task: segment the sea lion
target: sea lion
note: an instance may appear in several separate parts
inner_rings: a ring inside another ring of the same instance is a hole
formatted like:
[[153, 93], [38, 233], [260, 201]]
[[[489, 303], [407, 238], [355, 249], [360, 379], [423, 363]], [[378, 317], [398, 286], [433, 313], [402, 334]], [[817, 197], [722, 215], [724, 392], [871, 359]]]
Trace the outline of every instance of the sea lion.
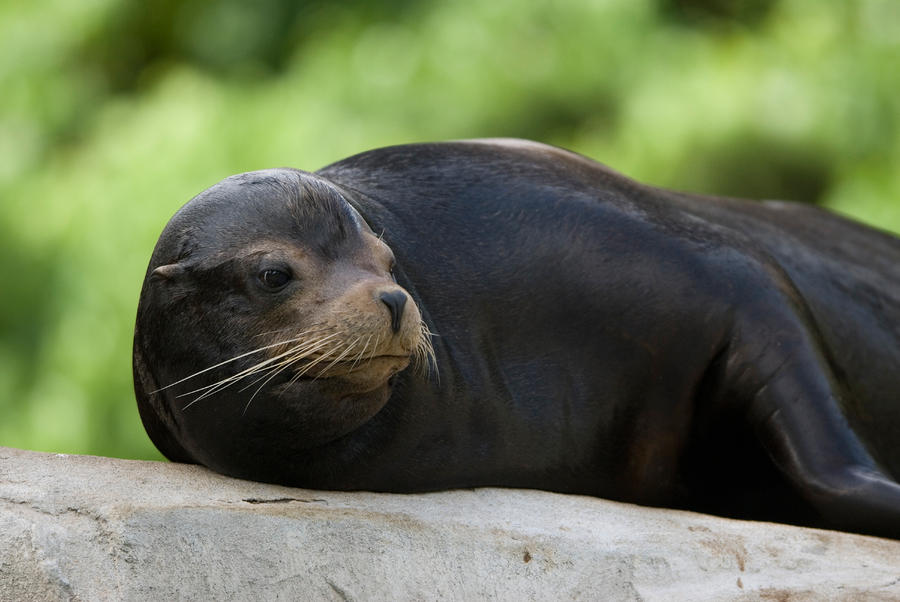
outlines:
[[642, 185], [578, 154], [525, 140], [478, 140], [390, 147], [360, 154], [311, 173], [285, 168], [230, 176], [192, 199], [167, 223], [150, 261], [139, 303], [134, 344], [135, 389], [141, 416], [152, 441], [171, 460], [200, 463], [231, 476], [312, 488], [406, 492], [485, 486], [532, 488], [900, 537], [900, 239], [806, 205], [696, 196]]

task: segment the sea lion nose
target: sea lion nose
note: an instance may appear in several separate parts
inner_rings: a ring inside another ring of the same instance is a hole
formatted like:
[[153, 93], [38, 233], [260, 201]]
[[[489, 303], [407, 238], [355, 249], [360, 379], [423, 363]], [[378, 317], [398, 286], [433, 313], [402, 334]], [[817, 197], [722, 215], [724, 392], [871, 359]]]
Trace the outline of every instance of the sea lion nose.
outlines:
[[397, 333], [400, 329], [403, 312], [407, 300], [407, 296], [405, 292], [398, 290], [393, 290], [379, 293], [378, 297], [388, 308], [391, 314], [391, 327], [393, 332]]

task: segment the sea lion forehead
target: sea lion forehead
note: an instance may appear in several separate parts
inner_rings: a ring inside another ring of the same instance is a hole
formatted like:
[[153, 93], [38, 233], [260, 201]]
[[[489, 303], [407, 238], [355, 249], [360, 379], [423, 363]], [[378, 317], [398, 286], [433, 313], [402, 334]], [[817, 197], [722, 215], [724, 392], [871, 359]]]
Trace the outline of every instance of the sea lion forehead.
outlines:
[[[262, 238], [284, 238], [330, 256], [346, 244], [353, 244], [368, 227], [357, 211], [334, 185], [315, 175], [291, 168], [276, 168], [238, 174], [225, 179], [195, 197], [185, 208], [184, 217], [189, 218], [194, 225], [203, 224], [202, 228], [210, 239], [210, 248], [223, 245], [231, 247]], [[228, 233], [234, 233], [239, 240], [232, 240]]]
[[335, 225], [359, 230], [362, 226], [362, 221], [357, 212], [338, 189], [332, 184], [313, 174], [292, 168], [275, 168], [244, 173], [229, 177], [221, 183], [237, 188], [238, 195], [266, 209], [271, 209], [282, 217], [281, 211], [285, 208], [301, 227], [313, 222], [324, 219], [332, 220]]

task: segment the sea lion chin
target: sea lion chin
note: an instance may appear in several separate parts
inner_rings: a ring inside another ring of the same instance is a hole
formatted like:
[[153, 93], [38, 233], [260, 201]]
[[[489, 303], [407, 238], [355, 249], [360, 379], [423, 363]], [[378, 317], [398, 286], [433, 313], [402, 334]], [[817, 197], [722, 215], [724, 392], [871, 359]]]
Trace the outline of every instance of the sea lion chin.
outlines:
[[407, 492], [482, 486], [534, 488], [758, 519], [792, 522], [900, 538], [900, 404], [900, 239], [814, 208], [793, 204], [698, 196], [642, 185], [575, 153], [527, 141], [486, 140], [400, 146], [366, 152], [310, 173], [285, 168], [231, 176], [192, 199], [168, 222], [151, 257], [138, 308], [134, 349], [135, 390], [143, 424], [154, 443], [171, 460], [199, 463], [232, 476], [313, 488]]

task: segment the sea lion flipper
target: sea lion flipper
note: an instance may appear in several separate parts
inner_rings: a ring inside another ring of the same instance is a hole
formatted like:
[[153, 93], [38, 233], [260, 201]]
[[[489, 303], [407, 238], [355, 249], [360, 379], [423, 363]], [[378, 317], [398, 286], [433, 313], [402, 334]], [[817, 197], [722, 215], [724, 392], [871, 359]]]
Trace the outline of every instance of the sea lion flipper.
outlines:
[[749, 401], [748, 416], [761, 443], [774, 462], [795, 488], [830, 524], [838, 528], [900, 538], [900, 485], [880, 467], [847, 421], [840, 402], [841, 393], [815, 338], [815, 330], [799, 316], [786, 319], [782, 316], [766, 328], [743, 331], [750, 333], [742, 342], [740, 357], [732, 357], [732, 369], [746, 390], [757, 391]]
[[883, 536], [900, 537], [900, 485], [878, 468], [853, 431], [829, 412], [820, 412], [816, 415], [798, 408], [807, 405], [801, 402], [792, 410], [776, 410], [759, 426], [758, 432], [764, 445], [777, 465], [806, 499], [819, 511], [829, 524], [840, 528]]

